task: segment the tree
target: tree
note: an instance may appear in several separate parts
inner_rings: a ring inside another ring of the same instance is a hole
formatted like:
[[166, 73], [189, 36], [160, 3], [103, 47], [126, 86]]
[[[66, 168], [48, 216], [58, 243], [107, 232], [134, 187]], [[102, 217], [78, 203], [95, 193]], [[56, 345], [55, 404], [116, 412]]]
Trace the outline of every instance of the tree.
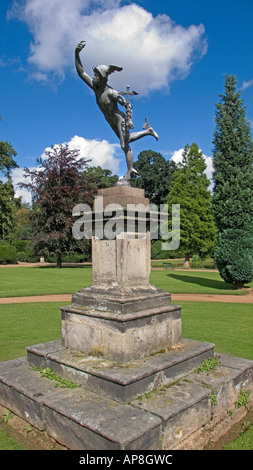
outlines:
[[61, 144], [53, 147], [49, 150], [45, 151], [46, 158], [37, 160], [40, 165], [40, 169], [36, 170], [25, 169], [25, 176], [30, 178], [30, 182], [20, 184], [20, 186], [31, 190], [33, 198], [34, 236], [34, 245], [39, 255], [45, 256], [52, 254], [56, 254], [58, 267], [62, 266], [62, 255], [78, 249], [82, 249], [83, 245], [82, 241], [75, 240], [72, 235], [72, 226], [75, 220], [72, 214], [73, 207], [79, 203], [92, 204], [92, 191], [88, 182], [81, 173], [88, 161], [83, 158], [79, 158], [79, 150], [69, 150], [68, 145]]
[[91, 186], [95, 189], [105, 188], [115, 186], [116, 183], [118, 179], [118, 175], [113, 175], [111, 171], [107, 169], [103, 169], [99, 166], [95, 167], [88, 167], [83, 173], [86, 179], [90, 182]]
[[9, 179], [4, 183], [0, 180], [0, 238], [4, 240], [9, 238], [10, 234], [13, 229], [14, 219], [16, 211], [20, 206], [20, 198], [15, 198], [14, 188], [12, 182], [11, 178], [7, 178]]
[[14, 217], [14, 226], [11, 235], [11, 241], [16, 242], [14, 241], [21, 240], [30, 240], [32, 237], [33, 228], [32, 219], [32, 211], [28, 204], [27, 203], [23, 203], [17, 210]]
[[0, 141], [0, 174], [3, 173], [4, 181], [0, 180], [0, 238], [4, 239], [8, 238], [10, 232], [13, 228], [13, 221], [15, 213], [20, 204], [20, 198], [15, 198], [14, 189], [11, 177], [11, 170], [18, 167], [18, 165], [13, 158], [18, 154], [8, 142]]
[[134, 168], [138, 171], [139, 175], [133, 181], [132, 185], [141, 188], [145, 189], [145, 196], [149, 199], [150, 203], [156, 204], [158, 206], [161, 204], [165, 204], [168, 193], [171, 183], [173, 174], [176, 168], [176, 164], [172, 161], [167, 160], [159, 153], [150, 150], [140, 152], [138, 159], [134, 164]]
[[0, 141], [0, 172], [2, 172], [3, 173], [5, 177], [9, 178], [11, 170], [15, 168], [18, 168], [18, 164], [15, 161], [13, 157], [17, 157], [17, 153], [13, 148], [9, 142]]
[[211, 194], [208, 188], [210, 182], [205, 173], [206, 166], [203, 155], [196, 143], [194, 143], [190, 146], [186, 145], [184, 149], [182, 162], [173, 174], [172, 186], [168, 196], [169, 213], [173, 204], [180, 204], [180, 251], [185, 251], [185, 267], [190, 267], [189, 263], [190, 255], [194, 254], [198, 255], [203, 259], [208, 255], [213, 254], [216, 238], [216, 229], [213, 216], [211, 212]]
[[214, 188], [212, 206], [218, 230], [218, 237], [215, 255], [218, 268], [221, 276], [226, 282], [234, 284], [235, 288], [241, 288], [253, 279], [253, 145], [249, 122], [246, 118], [246, 110], [240, 97], [240, 92], [236, 92], [236, 79], [234, 75], [225, 77], [225, 94], [220, 94], [220, 102], [216, 104], [216, 126], [214, 136]]

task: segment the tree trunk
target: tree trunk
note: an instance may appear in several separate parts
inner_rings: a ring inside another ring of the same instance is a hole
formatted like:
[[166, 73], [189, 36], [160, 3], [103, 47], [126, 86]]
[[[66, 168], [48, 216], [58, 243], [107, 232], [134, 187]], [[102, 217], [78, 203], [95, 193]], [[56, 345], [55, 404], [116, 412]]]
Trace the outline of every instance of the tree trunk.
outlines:
[[186, 268], [190, 268], [190, 264], [189, 260], [190, 262], [190, 257], [189, 253], [186, 253], [185, 255], [185, 259], [183, 267]]
[[57, 253], [57, 268], [62, 268], [62, 255], [59, 253]]
[[237, 289], [241, 289], [245, 287], [243, 282], [239, 281], [236, 281], [235, 283], [235, 287], [236, 291]]

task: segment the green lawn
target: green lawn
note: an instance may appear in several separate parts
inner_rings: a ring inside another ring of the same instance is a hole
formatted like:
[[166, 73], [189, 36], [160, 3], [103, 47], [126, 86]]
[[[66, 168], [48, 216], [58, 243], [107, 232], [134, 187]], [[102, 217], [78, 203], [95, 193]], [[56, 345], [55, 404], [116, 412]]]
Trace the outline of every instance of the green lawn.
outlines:
[[[150, 277], [150, 282], [166, 291], [173, 293], [184, 293], [217, 294], [235, 294], [240, 295], [243, 294], [233, 290], [233, 286], [224, 282], [218, 272], [198, 271], [174, 271], [152, 270]], [[253, 286], [252, 282], [249, 286]]]
[[[26, 296], [52, 294], [71, 294], [84, 287], [92, 284], [92, 269], [89, 267], [66, 267], [59, 269], [52, 267], [19, 267], [17, 268], [0, 268], [0, 297]], [[195, 271], [177, 271], [151, 270], [150, 282], [166, 291], [173, 293], [184, 293], [231, 294], [232, 289], [231, 285], [225, 283], [217, 272]]]
[[61, 338], [61, 315], [60, 306], [66, 305], [66, 302], [48, 302], [44, 303], [32, 303], [6, 304], [0, 305], [0, 361], [4, 361], [26, 355], [26, 346], [36, 344]]
[[233, 442], [224, 447], [224, 450], [253, 450], [253, 425], [251, 425], [240, 437]]
[[215, 343], [215, 351], [221, 353], [245, 358], [253, 360], [253, 311], [252, 304], [235, 303], [180, 301], [182, 317], [182, 337]]
[[89, 267], [68, 267], [60, 269], [53, 267], [18, 267], [14, 268], [0, 268], [0, 297], [13, 297], [52, 294], [64, 294], [73, 293], [82, 288], [92, 283], [92, 269]]

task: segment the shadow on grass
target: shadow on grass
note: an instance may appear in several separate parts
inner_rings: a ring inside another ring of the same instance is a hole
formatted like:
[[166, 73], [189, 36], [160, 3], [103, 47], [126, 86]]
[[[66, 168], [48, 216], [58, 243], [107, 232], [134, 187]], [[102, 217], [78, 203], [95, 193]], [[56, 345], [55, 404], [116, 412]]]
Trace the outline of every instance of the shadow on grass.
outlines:
[[168, 274], [168, 276], [186, 283], [192, 284], [196, 284], [203, 287], [206, 287], [214, 289], [223, 290], [234, 290], [234, 286], [231, 284], [229, 284], [222, 280], [215, 280], [201, 277], [197, 276], [191, 276], [173, 273], [174, 274]]
[[86, 265], [79, 265], [72, 263], [74, 264], [66, 264], [64, 263], [61, 267], [57, 267], [57, 265], [55, 264], [44, 266], [35, 266], [36, 268], [43, 269], [56, 269], [73, 268], [91, 268], [92, 266], [92, 264], [91, 263]]

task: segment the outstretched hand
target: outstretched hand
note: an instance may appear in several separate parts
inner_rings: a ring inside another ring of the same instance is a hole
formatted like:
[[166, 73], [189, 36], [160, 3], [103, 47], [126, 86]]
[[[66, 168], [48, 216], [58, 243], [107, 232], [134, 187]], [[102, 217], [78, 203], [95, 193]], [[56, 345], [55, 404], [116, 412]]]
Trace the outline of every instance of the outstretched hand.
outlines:
[[77, 45], [76, 50], [80, 52], [85, 46], [86, 45], [86, 41], [82, 41]]

